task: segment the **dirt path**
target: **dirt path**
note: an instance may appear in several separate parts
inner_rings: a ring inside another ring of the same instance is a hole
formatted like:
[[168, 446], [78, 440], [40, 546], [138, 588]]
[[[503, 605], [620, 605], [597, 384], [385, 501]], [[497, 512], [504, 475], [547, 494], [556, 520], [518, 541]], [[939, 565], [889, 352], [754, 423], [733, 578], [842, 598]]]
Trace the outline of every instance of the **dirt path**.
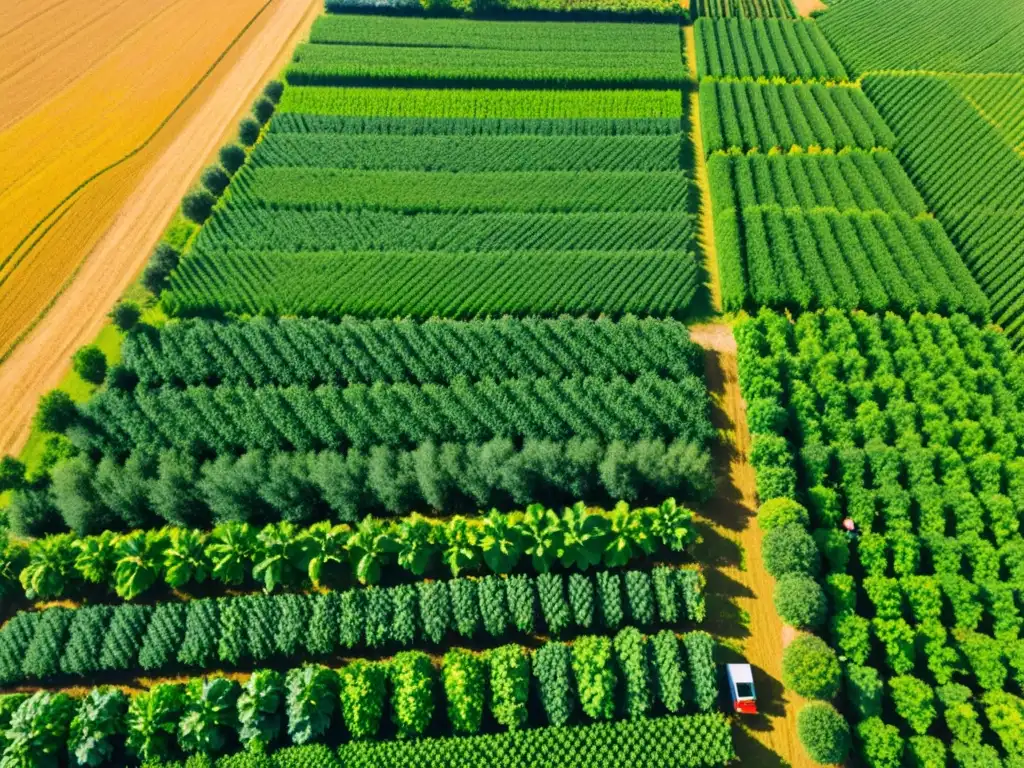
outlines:
[[829, 6], [820, 0], [793, 0], [794, 7], [796, 11], [800, 16], [807, 17], [813, 12], [819, 10], [827, 10]]
[[[755, 521], [757, 505], [755, 473], [747, 458], [751, 444], [744, 404], [739, 389], [736, 344], [730, 324], [720, 322], [691, 326], [691, 338], [705, 350], [705, 372], [712, 399], [712, 420], [720, 438], [713, 451], [718, 485], [713, 499], [701, 509], [700, 529], [704, 540], [701, 558], [708, 581], [708, 630], [715, 634], [726, 649], [727, 660], [745, 661], [753, 666], [761, 714], [754, 718], [742, 718], [736, 731], [736, 748], [742, 764], [767, 768], [775, 766], [813, 767], [796, 737], [795, 700], [785, 692], [780, 678], [784, 627], [773, 606], [774, 581], [764, 569], [761, 554], [761, 533]], [[707, 170], [701, 133], [698, 90], [690, 93], [689, 112], [694, 160], [694, 177], [700, 191], [697, 238], [708, 279], [707, 284], [713, 308], [721, 313], [721, 294]], [[687, 63], [691, 74], [696, 80], [696, 60], [692, 25], [684, 28]]]
[[320, 0], [282, 0], [267, 12], [267, 18], [213, 92], [150, 167], [108, 229], [84, 261], [70, 286], [61, 294], [47, 314], [0, 368], [0, 392], [4, 392], [0, 417], [0, 452], [16, 453], [24, 443], [39, 396], [58, 384], [75, 349], [91, 341], [104, 325], [106, 313], [139, 272], [185, 192], [205, 161], [214, 153], [263, 82], [273, 75], [294, 39], [302, 35], [320, 9]]
[[702, 557], [708, 582], [708, 628], [727, 649], [728, 660], [745, 661], [753, 666], [761, 715], [739, 719], [735, 746], [743, 764], [763, 768], [775, 766], [813, 766], [799, 743], [796, 732], [796, 701], [781, 685], [781, 657], [783, 645], [783, 625], [773, 606], [774, 581], [764, 568], [761, 556], [761, 533], [755, 519], [757, 502], [754, 470], [747, 460], [750, 443], [744, 404], [739, 391], [736, 345], [730, 326], [722, 324], [692, 326], [691, 338], [705, 349], [705, 370], [713, 401], [712, 421], [722, 438], [714, 452], [718, 481], [715, 497], [701, 509], [700, 529], [704, 540]]

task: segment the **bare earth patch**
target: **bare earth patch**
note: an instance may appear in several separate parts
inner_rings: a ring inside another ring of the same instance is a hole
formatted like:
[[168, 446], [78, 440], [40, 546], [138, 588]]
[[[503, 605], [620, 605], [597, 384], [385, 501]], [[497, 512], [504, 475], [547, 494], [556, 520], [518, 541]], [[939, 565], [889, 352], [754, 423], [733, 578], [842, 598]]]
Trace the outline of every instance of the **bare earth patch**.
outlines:
[[819, 10], [827, 10], [828, 6], [820, 0], [793, 0], [794, 8], [800, 16], [807, 17], [813, 12]]

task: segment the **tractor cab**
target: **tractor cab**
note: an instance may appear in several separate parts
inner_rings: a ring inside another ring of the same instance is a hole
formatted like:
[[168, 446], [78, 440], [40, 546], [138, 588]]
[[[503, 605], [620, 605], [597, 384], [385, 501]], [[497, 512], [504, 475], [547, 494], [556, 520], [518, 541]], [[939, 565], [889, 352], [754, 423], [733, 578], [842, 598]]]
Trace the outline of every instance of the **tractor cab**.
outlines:
[[751, 666], [747, 664], [727, 664], [727, 674], [731, 698], [734, 711], [743, 714], [757, 714], [756, 695]]

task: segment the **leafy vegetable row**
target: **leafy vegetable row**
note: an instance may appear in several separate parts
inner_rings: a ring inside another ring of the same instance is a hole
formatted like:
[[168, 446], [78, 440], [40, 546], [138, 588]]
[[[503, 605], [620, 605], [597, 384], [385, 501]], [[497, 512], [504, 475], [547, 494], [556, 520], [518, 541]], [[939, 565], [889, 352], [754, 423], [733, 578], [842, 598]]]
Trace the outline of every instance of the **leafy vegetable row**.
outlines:
[[78, 701], [63, 693], [39, 692], [31, 696], [15, 695], [0, 698], [0, 721], [6, 725], [2, 765], [34, 765], [59, 761], [66, 750], [77, 764], [94, 766], [170, 759], [181, 753], [217, 754], [257, 738], [262, 745], [289, 741], [297, 746], [326, 739], [340, 727], [349, 739], [412, 738], [437, 729], [470, 735], [484, 728], [517, 729], [531, 725], [643, 718], [656, 712], [680, 712], [687, 704], [706, 713], [714, 707], [718, 681], [713, 660], [714, 641], [703, 632], [678, 637], [668, 630], [648, 638], [628, 627], [614, 638], [591, 636], [576, 639], [572, 646], [550, 642], [533, 651], [512, 644], [479, 654], [461, 649], [448, 651], [437, 670], [426, 653], [407, 651], [381, 662], [355, 661], [337, 671], [320, 666], [302, 666], [282, 674], [274, 670], [257, 671], [243, 685], [224, 677], [196, 679], [187, 684], [163, 683], [131, 697], [116, 689], [97, 688]]

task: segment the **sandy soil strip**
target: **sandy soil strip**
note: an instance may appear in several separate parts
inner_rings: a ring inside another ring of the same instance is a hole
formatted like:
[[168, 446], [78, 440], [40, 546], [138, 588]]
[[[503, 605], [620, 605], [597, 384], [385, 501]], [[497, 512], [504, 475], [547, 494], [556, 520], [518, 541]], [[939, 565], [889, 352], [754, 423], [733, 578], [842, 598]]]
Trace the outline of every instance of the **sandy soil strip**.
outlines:
[[821, 0], [793, 0], [794, 8], [800, 16], [809, 17], [812, 12], [819, 10], [827, 10], [828, 6]]
[[43, 319], [0, 368], [0, 392], [4, 392], [0, 412], [0, 451], [16, 453], [24, 443], [39, 396], [58, 384], [75, 349], [92, 340], [104, 325], [106, 313], [139, 272], [182, 197], [206, 160], [216, 151], [227, 131], [233, 131], [236, 117], [246, 109], [263, 82], [275, 73], [293, 40], [303, 34], [320, 8], [320, 0], [280, 0], [267, 16], [229, 72], [224, 73], [216, 89], [151, 166], [103, 236], [89, 254], [73, 283], [59, 298]]

